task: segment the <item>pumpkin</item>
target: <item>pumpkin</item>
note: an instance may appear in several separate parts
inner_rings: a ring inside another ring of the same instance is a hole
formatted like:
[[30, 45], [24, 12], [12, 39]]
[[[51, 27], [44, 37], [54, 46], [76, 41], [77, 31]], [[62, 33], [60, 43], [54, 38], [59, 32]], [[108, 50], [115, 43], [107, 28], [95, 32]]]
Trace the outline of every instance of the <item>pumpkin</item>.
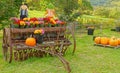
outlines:
[[109, 43], [109, 38], [105, 37], [101, 37], [101, 41], [100, 41], [102, 45], [108, 45]]
[[31, 37], [30, 37], [26, 39], [25, 44], [29, 46], [35, 46], [36, 44], [36, 39]]
[[96, 44], [100, 44], [101, 42], [101, 37], [95, 37], [94, 41], [95, 41]]
[[118, 46], [118, 40], [115, 38], [111, 38], [109, 42], [109, 45], [112, 46]]
[[118, 45], [120, 45], [120, 38], [118, 38]]

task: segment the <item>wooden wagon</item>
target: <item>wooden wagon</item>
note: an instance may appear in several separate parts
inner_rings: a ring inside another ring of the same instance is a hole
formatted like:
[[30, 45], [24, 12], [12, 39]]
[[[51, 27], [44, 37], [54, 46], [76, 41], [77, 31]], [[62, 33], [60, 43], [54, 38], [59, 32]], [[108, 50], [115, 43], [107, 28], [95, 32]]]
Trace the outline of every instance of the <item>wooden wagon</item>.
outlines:
[[24, 29], [16, 28], [4, 28], [3, 33], [3, 45], [2, 43], [4, 58], [7, 62], [11, 63], [13, 59], [18, 61], [21, 60], [25, 60], [30, 57], [36, 56], [39, 57], [43, 57], [47, 55], [57, 56], [60, 59], [68, 73], [72, 72], [71, 71], [69, 64], [63, 57], [63, 56], [70, 45], [73, 44], [73, 54], [74, 54], [76, 46], [76, 42], [74, 34], [74, 25], [69, 25], [71, 26], [59, 27], [40, 27], [45, 30], [45, 33], [43, 39], [44, 40], [42, 44], [36, 44], [36, 46], [27, 46], [25, 43], [25, 41], [26, 37], [31, 36], [29, 35], [33, 34], [34, 30], [39, 29], [41, 28], [22, 28]]

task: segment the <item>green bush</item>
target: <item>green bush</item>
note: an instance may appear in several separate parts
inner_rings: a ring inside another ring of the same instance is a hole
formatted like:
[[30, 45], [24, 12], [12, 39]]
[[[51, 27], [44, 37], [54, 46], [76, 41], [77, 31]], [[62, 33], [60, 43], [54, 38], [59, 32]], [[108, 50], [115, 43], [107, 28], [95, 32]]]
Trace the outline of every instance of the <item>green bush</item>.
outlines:
[[13, 1], [9, 0], [0, 0], [0, 26], [1, 24], [0, 29], [4, 28], [4, 27], [9, 25], [9, 18], [12, 17], [17, 16], [19, 12], [19, 8], [21, 3], [23, 3], [19, 0], [11, 0]]

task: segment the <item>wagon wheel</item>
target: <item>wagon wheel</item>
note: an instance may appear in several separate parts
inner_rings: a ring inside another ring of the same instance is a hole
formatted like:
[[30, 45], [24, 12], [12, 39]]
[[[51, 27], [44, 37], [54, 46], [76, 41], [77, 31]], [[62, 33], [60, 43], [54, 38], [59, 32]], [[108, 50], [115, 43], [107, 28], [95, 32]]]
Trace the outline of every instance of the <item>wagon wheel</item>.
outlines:
[[10, 40], [9, 41], [10, 35], [10, 30], [7, 28], [6, 27], [3, 31], [3, 44], [2, 45], [3, 49], [3, 53], [5, 61], [8, 61], [10, 63], [12, 60], [12, 49], [10, 48], [8, 43]]
[[66, 27], [65, 38], [67, 38], [67, 40], [68, 40], [72, 43], [73, 47], [73, 53], [72, 51], [73, 55], [76, 49], [76, 44], [75, 31], [75, 24], [68, 24], [70, 25]]

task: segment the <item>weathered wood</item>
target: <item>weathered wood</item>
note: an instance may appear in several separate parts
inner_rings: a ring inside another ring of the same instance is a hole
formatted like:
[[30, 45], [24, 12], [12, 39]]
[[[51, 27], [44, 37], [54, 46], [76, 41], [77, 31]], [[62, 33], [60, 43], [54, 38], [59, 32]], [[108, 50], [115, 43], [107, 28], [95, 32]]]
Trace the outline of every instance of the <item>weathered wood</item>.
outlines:
[[[48, 55], [48, 54], [52, 56], [56, 56], [60, 59], [68, 73], [72, 72], [71, 71], [69, 64], [62, 56], [64, 55], [66, 50], [67, 50], [68, 46], [70, 46], [72, 44], [69, 38], [65, 36], [68, 34], [66, 32], [67, 28], [65, 27], [44, 27], [42, 28], [45, 32], [45, 33], [43, 37], [44, 42], [41, 44], [37, 44], [34, 46], [27, 46], [25, 43], [25, 39], [31, 35], [32, 34], [34, 38], [33, 32], [37, 29], [41, 29], [39, 28], [27, 28], [23, 29], [15, 28], [5, 28], [3, 31], [3, 53], [5, 57], [5, 58], [9, 63], [13, 60], [11, 59], [14, 58], [14, 60], [19, 61], [26, 60], [27, 58], [35, 56], [36, 57], [43, 57]], [[71, 36], [72, 35], [74, 42], [73, 41], [74, 45], [73, 53], [75, 52], [76, 44], [74, 33], [73, 28], [71, 31], [71, 28], [68, 28], [70, 32]]]
[[[12, 33], [27, 33], [25, 32], [30, 33], [35, 31], [33, 30], [39, 29], [41, 28], [27, 28], [23, 29], [15, 28], [10, 28]], [[49, 33], [52, 32], [63, 32], [67, 29], [64, 27], [45, 27], [41, 29], [45, 30], [46, 34], [48, 31]]]
[[120, 48], [120, 45], [116, 46], [106, 45], [98, 44], [94, 43], [94, 46], [99, 46], [104, 47], [115, 48], [115, 49]]
[[65, 34], [66, 36], [65, 37], [69, 40], [71, 40], [72, 37], [73, 43], [73, 47], [74, 45], [73, 50], [73, 55], [75, 52], [76, 48], [76, 44], [75, 31], [75, 24], [71, 24], [71, 25], [66, 27], [66, 31], [67, 30]]

